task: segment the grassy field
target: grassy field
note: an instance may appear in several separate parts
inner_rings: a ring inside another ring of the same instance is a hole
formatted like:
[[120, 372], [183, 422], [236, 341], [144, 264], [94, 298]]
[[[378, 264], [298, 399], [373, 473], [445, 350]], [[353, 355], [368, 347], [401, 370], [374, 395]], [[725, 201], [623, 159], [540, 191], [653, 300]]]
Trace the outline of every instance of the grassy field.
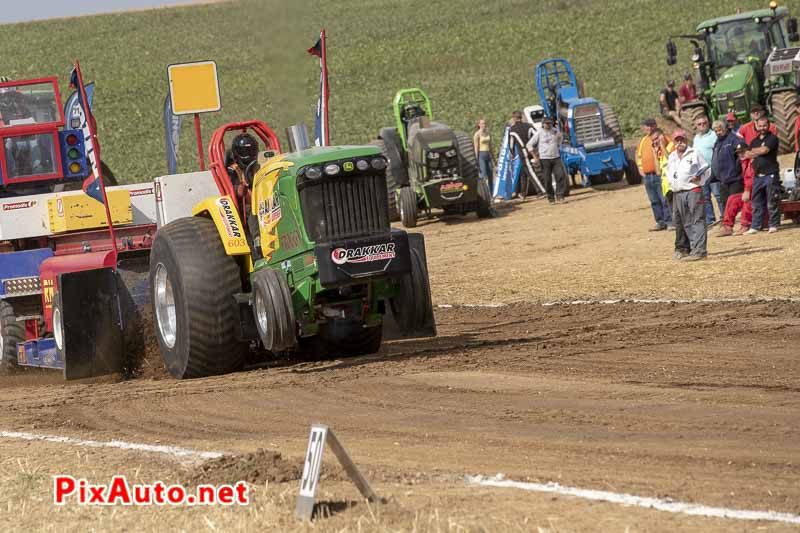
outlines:
[[[223, 111], [203, 115], [203, 134], [207, 143], [214, 128], [225, 122], [255, 118], [265, 119], [276, 129], [312, 117], [315, 104], [312, 79], [319, 74], [317, 63], [305, 51], [316, 39], [318, 28], [308, 17], [308, 4], [278, 0], [245, 0], [236, 2], [192, 6], [0, 26], [0, 39], [4, 47], [0, 73], [15, 78], [58, 75], [66, 100], [68, 75], [73, 59], [80, 59], [85, 80], [97, 82], [94, 106], [104, 158], [124, 182], [145, 181], [166, 173], [166, 166], [162, 112], [167, 89], [166, 66], [171, 63], [212, 59], [218, 63]], [[198, 168], [191, 116], [185, 118], [181, 143], [179, 170], [190, 171]]]
[[[662, 2], [655, 0], [552, 0], [444, 1], [351, 0], [286, 2], [279, 0], [242, 0], [226, 3], [0, 26], [4, 50], [0, 73], [16, 78], [58, 74], [65, 82], [71, 59], [81, 58], [86, 78], [97, 82], [96, 112], [105, 158], [124, 181], [143, 181], [166, 172], [161, 112], [166, 91], [166, 64], [214, 58], [219, 65], [224, 111], [203, 117], [206, 141], [214, 127], [228, 120], [263, 118], [279, 129], [302, 119], [311, 129], [318, 74], [315, 60], [305, 53], [322, 25], [329, 31], [332, 138], [335, 143], [361, 143], [373, 138], [381, 126], [391, 124], [390, 102], [397, 88], [419, 86], [432, 98], [435, 117], [468, 132], [479, 117], [484, 115], [497, 132], [512, 110], [536, 102], [532, 73], [537, 60], [559, 56], [569, 58], [590, 95], [614, 106], [628, 134], [634, 132], [641, 117], [657, 113], [657, 94], [666, 77], [679, 78], [688, 66], [689, 43], [680, 43], [680, 65], [666, 67], [664, 45], [668, 34], [691, 31], [695, 23], [711, 16], [732, 13], [730, 3], [723, 0]], [[197, 168], [191, 124], [185, 123], [182, 141], [180, 171]], [[746, 9], [766, 6], [766, 1], [742, 0], [736, 6]]]

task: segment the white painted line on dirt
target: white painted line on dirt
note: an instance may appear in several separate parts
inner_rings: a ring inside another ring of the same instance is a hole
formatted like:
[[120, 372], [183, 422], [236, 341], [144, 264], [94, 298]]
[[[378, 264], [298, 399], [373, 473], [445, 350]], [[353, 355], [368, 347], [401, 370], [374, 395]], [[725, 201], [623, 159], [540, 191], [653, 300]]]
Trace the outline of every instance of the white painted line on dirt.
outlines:
[[503, 307], [517, 303], [533, 303], [545, 307], [564, 305], [595, 305], [600, 304], [604, 305], [625, 303], [648, 304], [681, 304], [704, 303], [755, 303], [778, 302], [800, 302], [800, 298], [792, 297], [756, 297], [754, 298], [729, 298], [685, 299], [608, 299], [586, 300], [561, 300], [545, 302], [542, 303], [521, 301], [509, 303], [445, 304], [438, 304], [437, 308], [498, 308]]
[[506, 306], [509, 304], [501, 303], [495, 304], [440, 304], [436, 306], [439, 308], [452, 308], [456, 307], [463, 308], [497, 308]]
[[212, 459], [222, 457], [225, 453], [200, 451], [165, 445], [155, 445], [136, 443], [131, 443], [119, 440], [105, 441], [83, 440], [64, 436], [40, 435], [24, 432], [0, 431], [0, 437], [5, 438], [32, 441], [41, 441], [68, 444], [77, 446], [98, 448], [103, 447], [165, 454], [184, 459]]
[[644, 497], [628, 494], [561, 486], [557, 483], [551, 482], [545, 484], [513, 481], [505, 479], [501, 473], [494, 477], [468, 476], [466, 480], [468, 484], [475, 485], [518, 489], [537, 492], [553, 493], [586, 499], [639, 507], [674, 513], [678, 513], [696, 516], [756, 521], [768, 521], [800, 524], [800, 515], [770, 511], [739, 510], [720, 507], [712, 507], [698, 504], [674, 501], [667, 499]]

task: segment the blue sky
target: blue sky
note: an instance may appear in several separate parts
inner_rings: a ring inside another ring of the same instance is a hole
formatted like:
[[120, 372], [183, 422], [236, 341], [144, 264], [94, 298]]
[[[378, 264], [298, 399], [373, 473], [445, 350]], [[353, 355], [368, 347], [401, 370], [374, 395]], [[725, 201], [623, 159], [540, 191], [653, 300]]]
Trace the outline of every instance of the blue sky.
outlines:
[[0, 23], [9, 23], [60, 17], [74, 16], [121, 11], [132, 9], [143, 9], [171, 5], [195, 3], [196, 0], [74, 0], [70, 1], [60, 0], [0, 0], [1, 7], [0, 12]]

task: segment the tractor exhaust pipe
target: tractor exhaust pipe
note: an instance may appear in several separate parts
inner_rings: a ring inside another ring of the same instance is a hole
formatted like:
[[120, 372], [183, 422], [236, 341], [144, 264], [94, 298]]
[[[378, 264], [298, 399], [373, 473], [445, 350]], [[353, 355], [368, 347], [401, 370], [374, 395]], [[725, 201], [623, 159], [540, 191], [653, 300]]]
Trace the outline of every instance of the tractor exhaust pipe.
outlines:
[[293, 125], [286, 128], [286, 134], [290, 153], [291, 152], [295, 152], [309, 148], [311, 144], [309, 140], [308, 132], [305, 124], [302, 123]]

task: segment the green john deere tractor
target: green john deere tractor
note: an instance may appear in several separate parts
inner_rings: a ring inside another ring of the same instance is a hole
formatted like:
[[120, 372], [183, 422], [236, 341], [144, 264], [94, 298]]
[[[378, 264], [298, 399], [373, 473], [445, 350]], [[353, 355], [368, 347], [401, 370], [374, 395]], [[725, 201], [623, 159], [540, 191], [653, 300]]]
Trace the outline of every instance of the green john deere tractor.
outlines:
[[493, 217], [495, 212], [491, 205], [491, 194], [487, 180], [479, 179], [478, 165], [472, 140], [466, 133], [454, 130], [444, 124], [433, 122], [430, 100], [421, 89], [401, 89], [396, 95], [393, 104], [396, 126], [381, 128], [378, 139], [372, 142], [379, 147], [389, 163], [386, 174], [388, 197], [392, 221], [401, 220], [404, 226], [410, 228], [415, 227], [420, 214], [432, 215], [432, 209], [442, 209], [445, 214], [461, 214], [475, 211], [480, 218]]
[[754, 103], [765, 104], [777, 129], [782, 153], [790, 151], [794, 144], [793, 127], [797, 113], [795, 105], [800, 89], [800, 79], [796, 70], [783, 68], [785, 63], [777, 69], [776, 60], [792, 50], [787, 48], [789, 43], [799, 41], [797, 19], [789, 16], [787, 7], [780, 7], [773, 1], [768, 9], [750, 11], [704, 21], [696, 27], [697, 34], [672, 36], [667, 43], [667, 63], [671, 66], [676, 64], [677, 50], [673, 38], [688, 39], [694, 47], [691, 58], [698, 83], [699, 101], [685, 103], [681, 109], [682, 128], [690, 132], [694, 131], [694, 121], [699, 115], [706, 114], [714, 120], [732, 111], [742, 123], [748, 122], [750, 109]]
[[[209, 151], [211, 171], [160, 177], [161, 204], [178, 214], [159, 227], [151, 252], [150, 279], [158, 344], [168, 371], [178, 379], [231, 372], [241, 367], [251, 354], [295, 352], [314, 357], [360, 355], [378, 351], [384, 338], [435, 336], [423, 235], [390, 228], [385, 173], [387, 162], [375, 146], [299, 148], [282, 154], [275, 133], [261, 120], [224, 125], [215, 132]], [[260, 161], [252, 161], [238, 178], [226, 171], [224, 134], [249, 131], [263, 143]], [[179, 188], [182, 183], [194, 190], [204, 187], [200, 202]]]

